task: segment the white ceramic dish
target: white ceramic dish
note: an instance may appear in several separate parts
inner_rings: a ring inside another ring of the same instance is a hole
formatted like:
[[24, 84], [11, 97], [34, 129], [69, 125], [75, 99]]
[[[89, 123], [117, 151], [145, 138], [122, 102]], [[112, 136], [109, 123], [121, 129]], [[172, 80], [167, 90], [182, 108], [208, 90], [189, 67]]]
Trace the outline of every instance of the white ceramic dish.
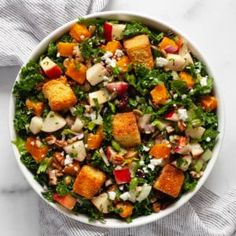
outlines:
[[[214, 89], [219, 101], [218, 111], [219, 123], [219, 128], [220, 134], [218, 138], [218, 141], [214, 149], [212, 158], [209, 162], [203, 176], [199, 181], [194, 191], [183, 195], [178, 201], [170, 206], [166, 209], [156, 214], [152, 214], [148, 216], [143, 216], [133, 220], [132, 222], [128, 224], [117, 219], [112, 219], [110, 218], [106, 219], [106, 223], [104, 224], [100, 222], [89, 222], [87, 217], [83, 215], [75, 215], [57, 204], [46, 202], [51, 206], [63, 214], [77, 221], [97, 226], [111, 228], [118, 228], [133, 227], [143, 225], [160, 219], [172, 213], [176, 210], [182, 206], [192, 198], [197, 192], [204, 183], [211, 172], [216, 161], [219, 152], [223, 137], [223, 131], [224, 123], [222, 99], [219, 94], [219, 90], [215, 80], [215, 85]], [[207, 67], [209, 73], [214, 77], [211, 70], [208, 65], [207, 61], [204, 57], [194, 45], [184, 35], [174, 28], [164, 23], [144, 15], [137, 14], [128, 12], [113, 11], [111, 12], [104, 12], [92, 14], [84, 17], [85, 19], [91, 18], [98, 17], [110, 19], [115, 19], [128, 21], [135, 20], [139, 21], [155, 29], [155, 28], [166, 31], [165, 30], [169, 29], [184, 37], [188, 42], [190, 48], [194, 55], [205, 63]], [[55, 30], [40, 42], [34, 50], [28, 60], [38, 58], [41, 54], [46, 48], [49, 42], [58, 38], [70, 28], [77, 20], [73, 20]], [[34, 179], [31, 173], [27, 169], [21, 162], [19, 153], [14, 144], [13, 147], [14, 153], [18, 164], [25, 177], [29, 183], [39, 196], [46, 201], [42, 196], [41, 193], [44, 189]], [[14, 112], [14, 99], [11, 95], [9, 117], [10, 121], [10, 134], [11, 140], [15, 139], [16, 135], [13, 124]], [[19, 78], [19, 73], [16, 79], [17, 81]]]

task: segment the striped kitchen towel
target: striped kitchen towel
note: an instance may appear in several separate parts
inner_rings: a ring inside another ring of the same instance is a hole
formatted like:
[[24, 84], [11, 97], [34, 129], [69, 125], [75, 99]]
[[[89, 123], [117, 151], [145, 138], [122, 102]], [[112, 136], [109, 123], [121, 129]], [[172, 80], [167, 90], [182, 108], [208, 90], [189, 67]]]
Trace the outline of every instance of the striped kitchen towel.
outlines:
[[41, 200], [39, 204], [40, 214], [40, 227], [42, 236], [112, 236], [137, 236], [141, 235], [152, 236], [227, 236], [236, 235], [236, 189], [221, 197], [219, 197], [203, 186], [199, 191], [189, 202], [172, 214], [156, 222], [148, 224], [147, 225], [134, 228], [118, 229], [108, 229], [91, 226], [74, 221], [59, 213]]
[[0, 66], [22, 65], [26, 61], [32, 50], [39, 42], [41, 40], [51, 32], [65, 23], [84, 15], [102, 10], [105, 7], [109, 0], [0, 0]]

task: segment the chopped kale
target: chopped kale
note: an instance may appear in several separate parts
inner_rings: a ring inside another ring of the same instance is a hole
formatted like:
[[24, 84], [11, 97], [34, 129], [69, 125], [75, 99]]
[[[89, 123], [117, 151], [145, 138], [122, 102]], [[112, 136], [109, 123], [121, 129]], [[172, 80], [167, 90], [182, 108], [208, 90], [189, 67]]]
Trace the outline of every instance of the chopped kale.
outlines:
[[47, 53], [47, 55], [50, 57], [54, 57], [52, 58], [56, 57], [57, 53], [57, 49], [56, 44], [55, 42], [50, 42], [48, 46]]
[[183, 187], [183, 191], [186, 192], [193, 191], [195, 188], [197, 184], [197, 180], [192, 178], [191, 177], [189, 173], [187, 171], [185, 174], [185, 178]]
[[56, 192], [61, 196], [64, 196], [69, 193], [71, 192], [72, 188], [72, 186], [71, 185], [67, 185], [63, 182], [65, 181], [61, 181], [57, 184], [56, 188]]
[[89, 216], [89, 220], [91, 221], [95, 221], [98, 220], [102, 222], [104, 222], [103, 214], [88, 200], [80, 196], [76, 195], [76, 198], [77, 196], [79, 202], [77, 202], [73, 210], [74, 212], [87, 215]]
[[146, 199], [141, 202], [135, 202], [134, 205], [133, 218], [136, 218], [140, 216], [149, 215], [152, 213], [152, 205], [149, 199]]
[[181, 80], [173, 80], [171, 83], [171, 89], [175, 92], [180, 95], [188, 93], [188, 90], [186, 82], [185, 82]]
[[30, 120], [31, 116], [32, 118], [32, 113], [29, 111], [27, 109], [24, 102], [21, 100], [17, 98], [16, 97], [15, 109], [14, 126], [15, 129], [17, 133], [20, 137], [24, 138], [26, 137], [28, 133], [27, 126], [29, 124]]
[[113, 171], [113, 167], [110, 165], [111, 166], [107, 166], [103, 160], [99, 151], [97, 149], [93, 154], [92, 158], [91, 159], [91, 164], [99, 169], [100, 169], [110, 175], [112, 175]]
[[51, 190], [47, 190], [49, 191], [42, 192], [43, 197], [46, 199], [50, 202], [54, 202], [53, 197], [53, 191]]
[[162, 34], [164, 33], [154, 32], [152, 31], [145, 26], [140, 23], [136, 22], [126, 23], [126, 27], [123, 33], [123, 37], [125, 38], [129, 38], [137, 35], [144, 34], [148, 35], [152, 43], [156, 44], [160, 42], [164, 35]]
[[37, 90], [35, 89], [37, 84], [43, 81], [45, 79], [44, 78], [40, 73], [40, 67], [38, 63], [31, 61], [30, 62], [26, 64], [26, 66], [21, 69], [20, 77], [19, 81], [16, 81], [13, 91], [13, 94], [18, 98], [20, 97], [29, 98], [33, 95], [34, 95]]
[[36, 174], [36, 173], [38, 169], [39, 165], [32, 157], [29, 153], [23, 153], [25, 154], [21, 154], [21, 158], [20, 158], [22, 163], [34, 174]]

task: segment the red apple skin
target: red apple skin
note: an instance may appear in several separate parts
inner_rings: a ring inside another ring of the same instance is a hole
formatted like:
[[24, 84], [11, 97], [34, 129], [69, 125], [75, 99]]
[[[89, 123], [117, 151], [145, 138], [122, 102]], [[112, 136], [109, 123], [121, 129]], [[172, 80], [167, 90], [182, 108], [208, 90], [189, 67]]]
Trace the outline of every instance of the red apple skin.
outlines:
[[115, 170], [114, 169], [113, 174], [115, 177], [116, 183], [118, 184], [122, 184], [129, 183], [131, 180], [131, 174], [128, 168], [123, 168], [125, 169], [121, 169]]
[[60, 196], [59, 194], [55, 193], [53, 195], [53, 200], [57, 202], [61, 205], [70, 210], [72, 210], [73, 209], [75, 205], [77, 200], [69, 194], [68, 194], [64, 196]]
[[57, 65], [53, 66], [51, 69], [44, 71], [47, 76], [51, 79], [59, 78], [61, 76], [62, 72], [61, 68]]
[[164, 118], [167, 120], [174, 121], [178, 121], [178, 117], [175, 111], [171, 111], [169, 112], [166, 114], [165, 114]]
[[112, 159], [117, 153], [113, 150], [111, 146], [109, 146], [106, 148], [106, 152], [105, 152], [107, 157], [109, 161], [112, 160]]
[[107, 87], [108, 91], [113, 92], [115, 92], [120, 96], [124, 95], [127, 91], [128, 89], [128, 85], [129, 87], [128, 83], [124, 82], [111, 82], [113, 83], [108, 83], [106, 87]]
[[104, 36], [107, 42], [108, 41], [112, 41], [112, 24], [108, 22], [105, 22], [103, 26], [104, 32]]

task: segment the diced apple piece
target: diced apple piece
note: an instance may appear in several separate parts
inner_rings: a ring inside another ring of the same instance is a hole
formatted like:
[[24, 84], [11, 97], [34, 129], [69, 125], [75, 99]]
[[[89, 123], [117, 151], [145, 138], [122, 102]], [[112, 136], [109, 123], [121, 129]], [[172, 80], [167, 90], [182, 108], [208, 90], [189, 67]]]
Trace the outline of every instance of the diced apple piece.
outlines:
[[66, 121], [62, 116], [55, 112], [51, 111], [50, 111], [44, 121], [42, 127], [42, 131], [50, 133], [50, 132], [54, 132], [62, 128], [66, 125]]
[[119, 96], [121, 96], [126, 93], [127, 89], [128, 91], [128, 85], [129, 87], [128, 83], [122, 81], [120, 82], [116, 82], [108, 83], [106, 87], [107, 87], [108, 91], [112, 92], [116, 92]]
[[102, 104], [108, 101], [109, 100], [109, 96], [107, 91], [103, 89], [90, 93], [89, 94], [89, 102], [91, 106], [96, 106], [95, 100], [97, 100], [98, 104]]
[[146, 199], [149, 195], [151, 191], [152, 187], [153, 186], [148, 185], [144, 185], [142, 188], [142, 189], [139, 195], [136, 199], [139, 203], [140, 202]]
[[107, 41], [111, 41], [112, 39], [112, 24], [108, 22], [105, 22], [103, 26], [104, 32], [104, 36]]
[[166, 120], [173, 121], [178, 121], [179, 119], [179, 118], [178, 114], [174, 111], [172, 111], [168, 112], [167, 115], [166, 113], [164, 117]]
[[194, 143], [190, 144], [191, 148], [191, 152], [193, 157], [196, 157], [202, 154], [204, 151], [200, 144], [198, 143]]
[[192, 161], [192, 156], [190, 155], [186, 155], [182, 157], [181, 157], [173, 162], [171, 164], [177, 167], [177, 168], [182, 170], [183, 171], [187, 171]]
[[108, 194], [107, 193], [103, 193], [99, 195], [98, 196], [93, 198], [91, 201], [95, 206], [98, 210], [105, 214], [109, 212], [109, 206], [111, 206], [111, 202], [108, 197]]
[[46, 75], [51, 79], [55, 78], [59, 78], [61, 76], [62, 72], [61, 68], [52, 60], [48, 57], [45, 57], [44, 59], [40, 61], [40, 65]]
[[70, 210], [72, 210], [73, 209], [75, 205], [77, 200], [69, 194], [68, 194], [64, 196], [60, 196], [60, 195], [56, 193], [54, 194], [53, 195], [53, 200], [57, 202], [61, 205]]
[[184, 69], [185, 65], [185, 61], [184, 57], [181, 56], [176, 54], [167, 54], [167, 58], [166, 59], [168, 60], [168, 64], [165, 67], [166, 70], [180, 71]]
[[105, 67], [100, 63], [98, 63], [89, 68], [86, 72], [86, 77], [89, 83], [93, 86], [103, 81], [103, 77], [105, 76], [106, 72], [107, 72]]
[[113, 174], [115, 178], [117, 184], [121, 184], [128, 183], [131, 181], [131, 174], [128, 168], [124, 168], [122, 169], [118, 169], [113, 171]]
[[82, 129], [84, 125], [83, 121], [78, 117], [77, 116], [74, 123], [71, 127], [71, 130], [75, 132], [80, 132]]
[[187, 136], [191, 136], [189, 137], [196, 139], [200, 139], [204, 133], [205, 132], [205, 128], [201, 127], [192, 128], [190, 127], [188, 128], [187, 128], [185, 132]]
[[83, 162], [82, 161], [85, 159], [86, 155], [86, 151], [85, 146], [83, 141], [77, 141], [64, 147], [65, 152], [69, 154], [72, 154], [75, 160]]
[[115, 40], [120, 40], [122, 37], [122, 33], [125, 29], [126, 25], [124, 24], [113, 24], [112, 27], [112, 39]]
[[30, 131], [34, 134], [36, 134], [40, 132], [43, 125], [43, 119], [41, 117], [35, 116], [31, 119], [31, 121], [29, 127]]

